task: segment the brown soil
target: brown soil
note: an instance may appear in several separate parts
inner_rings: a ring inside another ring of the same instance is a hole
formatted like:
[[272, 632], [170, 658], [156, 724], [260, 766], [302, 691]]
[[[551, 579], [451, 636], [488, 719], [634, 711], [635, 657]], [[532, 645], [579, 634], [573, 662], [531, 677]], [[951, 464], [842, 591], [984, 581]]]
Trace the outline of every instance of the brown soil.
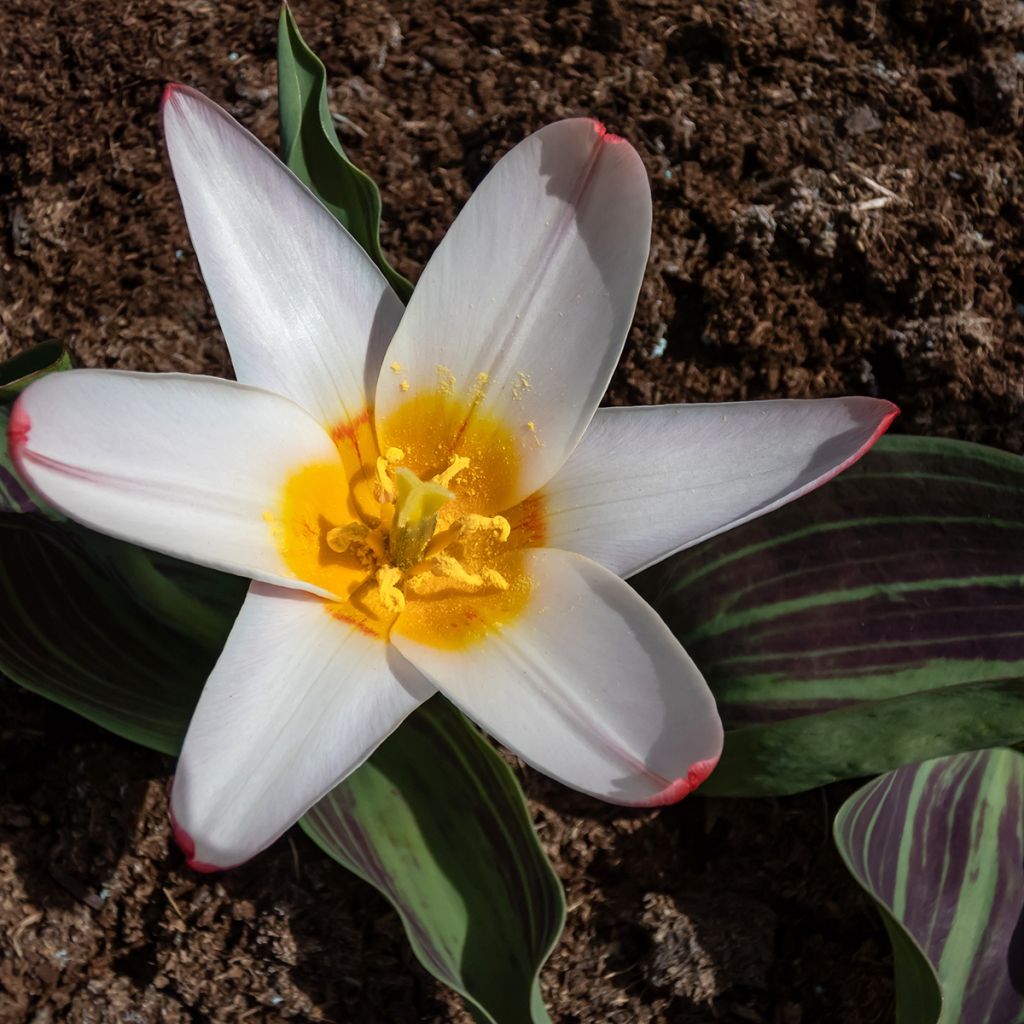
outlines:
[[[1024, 229], [1019, 141], [1024, 112], [1024, 17], [1014, 0], [674, 0], [452, 6], [308, 0], [295, 9], [306, 37], [328, 63], [342, 142], [383, 187], [386, 250], [413, 278], [467, 194], [501, 153], [532, 129], [561, 116], [592, 113], [638, 145], [656, 195], [654, 244], [638, 315], [609, 399], [629, 403], [876, 393], [903, 406], [900, 428], [1024, 450]], [[126, 745], [4, 682], [0, 757], [0, 1022], [467, 1021], [462, 1009], [414, 962], [389, 906], [293, 832], [249, 866], [212, 879], [190, 874], [168, 842], [164, 793], [172, 762]], [[83, 364], [228, 373], [226, 355], [189, 246], [159, 137], [158, 94], [167, 78], [196, 84], [273, 145], [276, 135], [274, 10], [246, 0], [136, 0], [111, 6], [76, 0], [7, 0], [0, 11], [0, 194], [3, 222], [0, 359], [50, 337], [67, 342]], [[776, 802], [692, 800], [661, 812], [625, 813], [576, 796], [522, 771], [542, 838], [567, 887], [568, 931], [543, 976], [557, 1022], [871, 1022], [892, 1019], [890, 966], [884, 932], [831, 850], [829, 820], [849, 786]]]

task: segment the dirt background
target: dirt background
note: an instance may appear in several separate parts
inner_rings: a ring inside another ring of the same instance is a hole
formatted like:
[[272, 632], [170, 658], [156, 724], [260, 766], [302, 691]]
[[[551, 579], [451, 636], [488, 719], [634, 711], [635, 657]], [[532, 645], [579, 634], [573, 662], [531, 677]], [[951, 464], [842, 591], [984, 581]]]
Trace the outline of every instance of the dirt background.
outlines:
[[[896, 428], [1024, 449], [1024, 260], [1020, 136], [1024, 110], [1024, 5], [1008, 0], [729, 0], [435, 5], [306, 0], [295, 7], [302, 31], [328, 64], [341, 141], [383, 189], [385, 250], [413, 279], [457, 210], [496, 158], [531, 130], [562, 115], [595, 114], [637, 145], [649, 170], [656, 204], [653, 249], [636, 321], [608, 400], [634, 403], [873, 393], [898, 402], [904, 413]], [[135, 749], [0, 680], [0, 1022], [467, 1022], [458, 1004], [410, 956], [397, 919], [380, 897], [329, 862], [297, 831], [246, 867], [215, 878], [191, 875], [169, 839], [164, 802], [172, 761]], [[158, 100], [166, 79], [202, 88], [271, 145], [276, 145], [275, 6], [262, 2], [8, 0], [0, 10], [0, 359], [52, 337], [66, 342], [83, 365], [229, 373], [226, 354], [195, 264], [159, 137]], [[542, 838], [567, 888], [568, 931], [542, 977], [556, 1022], [874, 1022], [892, 1019], [890, 961], [883, 929], [843, 871], [829, 840], [830, 819], [850, 786], [779, 801], [690, 800], [660, 812], [622, 813], [521, 773]]]

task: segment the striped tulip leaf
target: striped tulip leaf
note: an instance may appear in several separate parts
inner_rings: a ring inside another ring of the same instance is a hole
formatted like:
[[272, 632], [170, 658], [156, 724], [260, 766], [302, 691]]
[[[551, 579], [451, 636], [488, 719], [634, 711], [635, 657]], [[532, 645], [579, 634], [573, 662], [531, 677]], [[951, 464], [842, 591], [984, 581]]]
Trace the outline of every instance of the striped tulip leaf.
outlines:
[[898, 1024], [1024, 1024], [1024, 755], [1010, 749], [989, 749], [938, 758], [898, 769], [870, 782], [843, 803], [834, 825], [835, 841], [850, 872], [880, 906], [894, 945]]
[[464, 997], [481, 1020], [494, 1024], [540, 1024], [549, 1020], [540, 997], [537, 974], [561, 933], [565, 911], [561, 888], [546, 860], [537, 856], [535, 834], [523, 807], [523, 795], [509, 768], [458, 711], [441, 698], [432, 699], [377, 751], [370, 763], [322, 800], [303, 820], [303, 827], [322, 848], [379, 889], [399, 911], [417, 957], [433, 974]]
[[369, 254], [402, 300], [407, 301], [412, 291], [412, 285], [390, 266], [383, 254], [379, 236], [382, 205], [379, 191], [373, 180], [351, 162], [338, 140], [327, 99], [327, 77], [325, 67], [303, 40], [289, 8], [285, 3], [280, 14], [278, 33], [279, 102], [281, 114], [282, 159], [317, 195]]
[[700, 666], [715, 693], [728, 730], [723, 759], [704, 791], [724, 795], [790, 794], [837, 779], [873, 774], [929, 757], [1024, 740], [1024, 488], [1024, 458], [978, 445], [939, 438], [883, 438], [859, 463], [813, 494], [680, 554], [637, 578], [637, 587], [657, 607]]

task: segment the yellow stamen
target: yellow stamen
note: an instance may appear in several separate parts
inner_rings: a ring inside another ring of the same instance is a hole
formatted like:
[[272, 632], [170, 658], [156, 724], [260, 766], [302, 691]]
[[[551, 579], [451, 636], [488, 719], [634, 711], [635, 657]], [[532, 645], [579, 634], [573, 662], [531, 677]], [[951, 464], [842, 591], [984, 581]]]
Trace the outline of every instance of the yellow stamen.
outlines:
[[507, 519], [502, 516], [490, 517], [472, 513], [462, 517], [451, 525], [448, 529], [434, 535], [425, 551], [424, 557], [429, 559], [469, 533], [494, 531], [496, 540], [503, 543], [507, 541], [511, 532], [511, 527]]
[[382, 606], [388, 614], [399, 614], [405, 609], [405, 594], [397, 587], [403, 578], [403, 573], [398, 567], [391, 565], [380, 567], [376, 574], [379, 595]]
[[392, 446], [387, 449], [384, 455], [377, 458], [376, 465], [377, 497], [381, 504], [395, 501], [395, 489], [391, 477], [391, 470], [405, 457], [402, 449]]
[[443, 487], [448, 487], [453, 479], [457, 475], [470, 465], [470, 459], [456, 454], [449, 465], [442, 473], [438, 474], [433, 478], [433, 482]]
[[492, 587], [500, 591], [507, 591], [510, 585], [502, 574], [491, 568], [483, 568], [480, 573], [469, 572], [454, 556], [439, 554], [421, 563], [407, 576], [407, 585], [416, 589], [418, 581], [428, 574], [474, 589], [485, 587]]
[[510, 585], [503, 575], [496, 570], [489, 568], [484, 568], [481, 572], [484, 584], [501, 591], [507, 591]]
[[481, 587], [485, 583], [481, 575], [468, 572], [454, 557], [440, 553], [430, 561], [429, 568], [433, 575], [474, 588]]
[[384, 548], [382, 536], [363, 523], [353, 522], [331, 529], [326, 536], [326, 544], [335, 552], [341, 554], [352, 552], [366, 567], [371, 568], [384, 558]]
[[497, 540], [503, 543], [509, 539], [511, 528], [507, 519], [501, 515], [487, 516], [472, 513], [464, 516], [455, 524], [460, 527], [463, 532], [476, 532], [493, 531], [496, 535]]

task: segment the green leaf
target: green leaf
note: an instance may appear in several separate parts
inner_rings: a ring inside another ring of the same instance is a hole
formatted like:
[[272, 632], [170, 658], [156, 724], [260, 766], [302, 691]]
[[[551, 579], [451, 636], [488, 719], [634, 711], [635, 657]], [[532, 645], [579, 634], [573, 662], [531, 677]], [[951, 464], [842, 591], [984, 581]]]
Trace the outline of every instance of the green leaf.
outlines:
[[833, 780], [871, 774], [928, 757], [1024, 740], [1024, 518], [1024, 458], [980, 446], [941, 438], [885, 438], [862, 461], [819, 490], [779, 510], [682, 553], [637, 578], [636, 585], [665, 618], [709, 680], [728, 730], [722, 762], [704, 788], [709, 795], [757, 795], [793, 793]]
[[[142, 603], [134, 582], [155, 569], [140, 566], [143, 551], [69, 524], [52, 523], [39, 514], [0, 514], [0, 671], [25, 688], [57, 702], [118, 735], [166, 753], [177, 753], [200, 691], [219, 654], [233, 617], [209, 608], [203, 630], [183, 629], [190, 620], [180, 607], [191, 608], [194, 598], [184, 593], [176, 604], [172, 583], [164, 578], [160, 601]], [[245, 582], [228, 578], [242, 592]]]
[[306, 183], [369, 254], [403, 302], [407, 302], [412, 290], [411, 284], [388, 264], [380, 245], [381, 198], [374, 181], [351, 162], [338, 141], [328, 104], [326, 71], [323, 64], [303, 41], [288, 6], [284, 5], [279, 19], [278, 47], [279, 100], [281, 120], [282, 159], [297, 176]]
[[1024, 1024], [1024, 756], [1008, 749], [990, 749], [940, 758], [900, 768], [864, 786], [841, 806], [834, 825], [835, 840], [848, 869], [879, 905], [893, 941], [897, 988], [897, 1024]]
[[57, 342], [44, 342], [29, 349], [0, 364], [0, 403], [11, 400], [34, 380], [49, 373], [71, 368], [71, 359], [65, 349]]
[[379, 889], [399, 911], [417, 957], [434, 975], [465, 997], [482, 1020], [496, 1024], [538, 1024], [549, 1020], [540, 998], [537, 975], [562, 931], [565, 910], [561, 888], [546, 859], [540, 853], [520, 788], [507, 766], [456, 709], [439, 697], [433, 698], [377, 751], [369, 764], [339, 786], [307, 815], [302, 826], [325, 851]]

